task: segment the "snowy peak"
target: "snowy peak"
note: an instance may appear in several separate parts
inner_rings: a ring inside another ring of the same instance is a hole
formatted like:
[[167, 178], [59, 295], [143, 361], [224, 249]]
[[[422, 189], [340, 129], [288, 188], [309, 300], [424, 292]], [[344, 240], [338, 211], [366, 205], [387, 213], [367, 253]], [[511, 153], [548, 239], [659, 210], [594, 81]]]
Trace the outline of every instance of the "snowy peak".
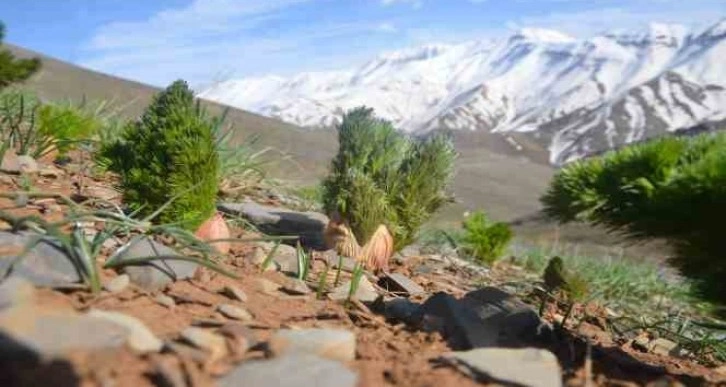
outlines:
[[693, 32], [680, 25], [654, 23], [635, 31], [614, 31], [587, 39], [579, 39], [551, 30], [526, 28], [498, 41], [471, 41], [458, 44], [437, 44], [380, 54], [360, 67], [338, 71], [304, 73], [290, 78], [266, 77], [226, 81], [206, 90], [200, 97], [265, 114], [305, 127], [325, 127], [337, 124], [346, 110], [362, 105], [374, 108], [378, 116], [390, 120], [402, 130], [416, 132], [444, 129], [483, 131], [502, 137], [516, 150], [540, 148], [553, 164], [560, 164], [595, 152], [707, 122], [726, 121], [726, 66], [722, 65], [726, 52], [726, 24], [725, 20]]
[[577, 40], [575, 38], [555, 30], [536, 28], [522, 28], [509, 39], [510, 42], [520, 41], [524, 40], [525, 41], [536, 43], [571, 43]]

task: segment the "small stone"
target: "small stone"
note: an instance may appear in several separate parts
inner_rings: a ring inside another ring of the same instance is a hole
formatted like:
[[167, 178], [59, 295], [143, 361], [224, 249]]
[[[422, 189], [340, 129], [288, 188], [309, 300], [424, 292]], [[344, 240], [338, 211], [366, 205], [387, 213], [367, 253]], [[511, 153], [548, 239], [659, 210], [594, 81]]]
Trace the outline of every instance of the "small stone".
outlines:
[[105, 187], [97, 186], [90, 186], [86, 187], [83, 193], [89, 197], [99, 199], [105, 201], [110, 201], [120, 196], [119, 192], [113, 189]]
[[64, 171], [58, 168], [51, 166], [47, 166], [49, 167], [44, 167], [40, 169], [39, 174], [41, 177], [52, 178], [57, 178], [62, 176], [66, 174], [65, 173]]
[[32, 304], [35, 298], [35, 287], [28, 281], [19, 277], [11, 277], [1, 283], [0, 284], [0, 310], [16, 306]]
[[278, 289], [280, 289], [281, 285], [267, 279], [263, 278], [256, 278], [255, 280], [258, 289], [262, 292], [269, 295], [279, 295]]
[[145, 324], [136, 318], [131, 316], [116, 312], [96, 310], [92, 310], [87, 313], [91, 317], [107, 320], [117, 324], [126, 328], [129, 332], [127, 339], [127, 343], [132, 350], [142, 353], [159, 352], [163, 346], [163, 342], [159, 339], [147, 328]]
[[[365, 302], [374, 302], [379, 296], [375, 288], [367, 278], [364, 275], [360, 280], [357, 290], [354, 297], [360, 301]], [[338, 287], [332, 290], [328, 295], [331, 300], [340, 301], [348, 299], [351, 285], [351, 280], [348, 280]]]
[[[199, 267], [196, 263], [173, 259], [158, 259], [145, 264], [124, 266], [122, 270], [129, 275], [131, 282], [149, 291], [152, 291], [160, 289], [176, 280], [192, 278]], [[176, 251], [149, 238], [145, 238], [136, 242], [123, 252], [117, 259], [122, 262], [130, 259], [151, 257], [172, 256], [179, 255]]]
[[650, 340], [645, 336], [639, 336], [634, 339], [632, 343], [632, 347], [637, 350], [643, 352], [648, 352], [650, 347]]
[[193, 345], [208, 352], [214, 360], [224, 357], [227, 353], [227, 348], [225, 340], [223, 337], [201, 328], [192, 327], [188, 327], [181, 332], [181, 337], [188, 342]]
[[415, 296], [425, 294], [425, 290], [419, 285], [407, 277], [399, 273], [389, 273], [384, 277], [382, 278], [379, 284], [384, 288], [390, 291], [397, 292], [402, 292], [411, 296]]
[[334, 329], [302, 329], [298, 330], [287, 329], [278, 331], [270, 340], [269, 344], [271, 351], [277, 356], [294, 352], [307, 353], [312, 353], [325, 358], [346, 362], [355, 360], [356, 344], [356, 336], [351, 332], [346, 330]]
[[173, 298], [168, 296], [164, 294], [158, 294], [154, 299], [155, 302], [170, 309], [173, 309], [176, 305], [176, 303]]
[[287, 283], [282, 286], [282, 291], [283, 291], [291, 295], [306, 295], [311, 293], [311, 291], [307, 284], [303, 281], [298, 279], [292, 279], [294, 280], [287, 281]]
[[650, 342], [650, 347], [652, 353], [664, 356], [674, 355], [677, 352], [675, 351], [678, 346], [678, 344], [669, 340], [662, 338], [657, 338]]
[[162, 382], [158, 384], [170, 387], [186, 387], [187, 385], [184, 374], [179, 367], [169, 362], [162, 359], [157, 359], [154, 363], [154, 369], [156, 376]]
[[456, 367], [469, 376], [477, 380], [479, 375], [485, 375], [490, 379], [500, 383], [536, 387], [562, 387], [562, 381], [561, 370], [557, 359], [554, 354], [546, 350], [530, 348], [520, 349], [496, 348], [479, 348], [468, 351], [454, 352], [446, 355], [441, 359]]
[[0, 171], [15, 174], [23, 174], [21, 173], [30, 174], [37, 173], [39, 168], [37, 162], [31, 157], [27, 155], [17, 155], [11, 151], [6, 151], [0, 163]]
[[284, 356], [270, 360], [254, 361], [245, 362], [241, 365], [218, 380], [218, 387], [256, 386], [275, 387], [297, 387], [304, 386], [327, 387], [355, 387], [358, 383], [358, 376], [339, 362], [322, 358], [310, 354], [296, 353], [288, 356]]
[[231, 299], [243, 302], [248, 302], [248, 297], [244, 291], [237, 287], [232, 285], [227, 285], [222, 291], [223, 294], [231, 298]]
[[254, 319], [252, 315], [246, 310], [236, 306], [228, 304], [221, 304], [217, 309], [221, 314], [228, 318], [244, 321], [250, 321]]
[[104, 288], [111, 293], [119, 293], [126, 289], [130, 283], [130, 279], [128, 275], [123, 274], [116, 277], [104, 285]]

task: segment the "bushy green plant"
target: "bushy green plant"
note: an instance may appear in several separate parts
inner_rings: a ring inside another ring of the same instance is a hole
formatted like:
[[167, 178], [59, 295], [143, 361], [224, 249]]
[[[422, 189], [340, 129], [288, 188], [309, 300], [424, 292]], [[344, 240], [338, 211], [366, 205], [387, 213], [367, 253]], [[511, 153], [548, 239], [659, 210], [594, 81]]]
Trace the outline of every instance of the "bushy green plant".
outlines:
[[[39, 70], [41, 66], [41, 62], [38, 58], [24, 59], [17, 59], [8, 49], [0, 49], [0, 90], [14, 83], [25, 81], [27, 79]], [[4, 24], [0, 22], [0, 44], [1, 46], [5, 35], [5, 29]]]
[[723, 232], [723, 221], [726, 217], [726, 133], [700, 135], [696, 137], [670, 137], [628, 147], [597, 158], [576, 162], [566, 167], [555, 176], [548, 191], [542, 199], [547, 215], [564, 222], [579, 220], [601, 225], [635, 239], [665, 238], [675, 247], [676, 254], [668, 261], [686, 276], [692, 279], [701, 296], [717, 304], [726, 305], [726, 281], [726, 245], [720, 242]]
[[40, 134], [54, 139], [54, 145], [57, 150], [60, 157], [63, 157], [81, 141], [90, 141], [95, 137], [102, 124], [94, 115], [83, 110], [82, 107], [69, 103], [65, 104], [47, 104], [40, 107], [38, 111], [38, 130]]
[[375, 118], [372, 109], [361, 107], [348, 111], [338, 129], [339, 150], [332, 163], [330, 174], [323, 182], [323, 205], [327, 212], [337, 212], [347, 221], [357, 240], [361, 243], [366, 243], [379, 225], [385, 224], [393, 235], [395, 251], [411, 243], [420, 227], [436, 211], [450, 199], [445, 191], [452, 177], [455, 152], [451, 138], [443, 133], [434, 133], [422, 138], [413, 138], [395, 130], [390, 122]]
[[457, 234], [458, 244], [463, 253], [483, 263], [491, 265], [503, 254], [512, 238], [513, 234], [509, 226], [505, 223], [490, 221], [483, 211], [477, 211], [466, 217], [462, 222], [463, 232]]
[[157, 95], [139, 120], [127, 126], [120, 140], [104, 148], [103, 152], [109, 163], [109, 169], [119, 174], [124, 202], [133, 209], [138, 210], [143, 214], [153, 212], [171, 198], [177, 198], [159, 216], [159, 221], [166, 223], [179, 223], [187, 229], [195, 229], [214, 212], [220, 172], [220, 162], [215, 146], [213, 127], [215, 123], [195, 102], [193, 93], [184, 81], [179, 80]]

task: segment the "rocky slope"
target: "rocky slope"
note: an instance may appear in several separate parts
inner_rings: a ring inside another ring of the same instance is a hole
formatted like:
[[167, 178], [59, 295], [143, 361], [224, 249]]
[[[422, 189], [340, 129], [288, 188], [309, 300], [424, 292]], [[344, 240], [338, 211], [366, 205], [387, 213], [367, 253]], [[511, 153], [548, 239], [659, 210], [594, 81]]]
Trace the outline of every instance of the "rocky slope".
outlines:
[[203, 98], [246, 109], [306, 127], [328, 127], [338, 122], [344, 110], [360, 105], [368, 105], [406, 131], [419, 132], [442, 128], [491, 132], [503, 136], [515, 151], [522, 151], [533, 142], [548, 151], [550, 163], [560, 164], [595, 152], [706, 122], [718, 122], [726, 119], [726, 69], [718, 62], [726, 53], [726, 19], [701, 31], [690, 31], [681, 26], [653, 24], [643, 31], [615, 32], [586, 39], [577, 39], [555, 31], [526, 29], [499, 41], [475, 41], [452, 45], [434, 45], [384, 54], [358, 68], [329, 72], [305, 73], [288, 79], [274, 76], [221, 82], [199, 94]]

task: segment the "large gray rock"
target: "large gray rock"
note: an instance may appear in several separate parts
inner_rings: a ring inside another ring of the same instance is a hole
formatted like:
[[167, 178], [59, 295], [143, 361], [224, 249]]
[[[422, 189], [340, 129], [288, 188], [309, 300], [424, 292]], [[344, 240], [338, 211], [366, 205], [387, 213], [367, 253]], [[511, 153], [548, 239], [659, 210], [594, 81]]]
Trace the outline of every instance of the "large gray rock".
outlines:
[[269, 345], [272, 351], [278, 356], [295, 352], [305, 353], [309, 354], [312, 353], [325, 358], [346, 362], [354, 360], [356, 351], [356, 336], [351, 332], [346, 330], [336, 329], [303, 329], [297, 330], [285, 329], [277, 332], [270, 340]]
[[286, 209], [262, 205], [249, 201], [241, 203], [222, 203], [217, 206], [219, 210], [230, 215], [239, 216], [249, 221], [265, 234], [283, 236], [298, 236], [303, 246], [319, 250], [326, 249], [323, 237], [323, 232], [328, 222], [328, 218], [322, 214], [314, 212], [298, 212]]
[[275, 387], [297, 387], [304, 386], [327, 387], [353, 387], [357, 385], [358, 379], [357, 375], [339, 362], [322, 358], [309, 354], [296, 353], [268, 360], [246, 362], [217, 381], [219, 387], [254, 387], [258, 386]]
[[546, 350], [529, 348], [521, 349], [489, 348], [481, 348], [463, 352], [455, 352], [444, 356], [442, 360], [456, 366], [465, 373], [475, 379], [485, 381], [493, 380], [497, 382], [509, 385], [517, 385], [533, 387], [562, 387], [562, 381], [561, 370], [557, 359], [554, 354]]
[[543, 345], [551, 339], [552, 329], [538, 317], [537, 313], [530, 307], [507, 293], [495, 288], [488, 287], [468, 293], [464, 298], [459, 299], [442, 292], [436, 293], [418, 308], [412, 303], [386, 303], [386, 312], [393, 315], [410, 324], [417, 325], [428, 331], [439, 331], [449, 342], [453, 348], [464, 349], [487, 347], [519, 347]]
[[[161, 258], [146, 264], [124, 266], [123, 270], [129, 277], [131, 282], [149, 291], [157, 290], [175, 281], [193, 277], [198, 267], [197, 263], [172, 259], [165, 259]], [[172, 249], [167, 247], [148, 238], [145, 238], [132, 245], [127, 249], [117, 258], [121, 261], [137, 258], [171, 256], [178, 256], [179, 254]]]
[[0, 274], [4, 274], [12, 267], [11, 277], [20, 277], [29, 281], [34, 285], [42, 287], [61, 287], [80, 282], [82, 278], [77, 269], [63, 251], [58, 244], [45, 240], [38, 243], [22, 258], [17, 258], [29, 244], [41, 236], [33, 233], [21, 233], [17, 234], [0, 231]]
[[28, 356], [37, 357], [49, 357], [60, 356], [70, 351], [77, 350], [95, 350], [119, 348], [126, 344], [129, 334], [128, 329], [114, 322], [86, 315], [80, 315], [69, 311], [59, 310], [46, 310], [30, 306], [23, 306], [8, 309], [0, 313], [0, 358], [12, 358]]

